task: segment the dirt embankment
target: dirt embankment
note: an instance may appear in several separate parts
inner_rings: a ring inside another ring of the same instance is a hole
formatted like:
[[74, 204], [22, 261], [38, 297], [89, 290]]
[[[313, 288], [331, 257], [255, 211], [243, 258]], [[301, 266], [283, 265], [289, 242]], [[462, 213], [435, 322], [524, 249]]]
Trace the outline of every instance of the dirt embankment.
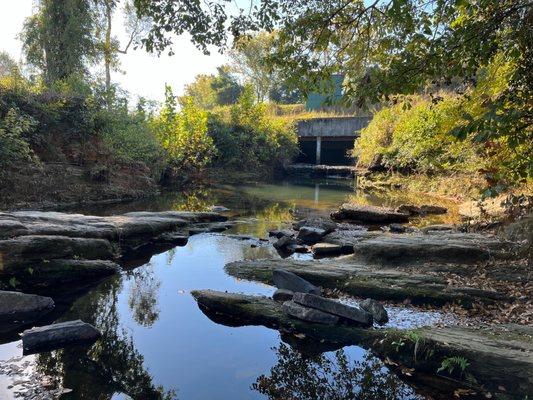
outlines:
[[0, 175], [0, 209], [4, 210], [32, 208], [47, 209], [76, 204], [130, 200], [151, 196], [158, 193], [159, 187], [146, 166], [140, 163], [130, 164], [116, 164], [111, 167], [97, 164], [90, 167], [84, 167], [66, 163], [48, 163], [41, 166], [30, 166], [25, 169], [6, 171]]

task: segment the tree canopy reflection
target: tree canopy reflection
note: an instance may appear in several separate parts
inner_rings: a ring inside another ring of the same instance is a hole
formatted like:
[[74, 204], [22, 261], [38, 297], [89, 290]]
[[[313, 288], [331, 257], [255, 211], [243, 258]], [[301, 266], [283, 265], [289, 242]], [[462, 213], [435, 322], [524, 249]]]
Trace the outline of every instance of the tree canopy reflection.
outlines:
[[277, 364], [271, 368], [269, 375], [262, 375], [258, 377], [252, 388], [272, 400], [315, 400], [319, 399], [338, 400], [379, 400], [418, 399], [411, 389], [385, 368], [378, 358], [367, 355], [360, 361], [351, 361], [342, 349], [335, 352], [306, 357], [286, 344], [280, 343], [279, 347], [274, 349], [278, 358]]

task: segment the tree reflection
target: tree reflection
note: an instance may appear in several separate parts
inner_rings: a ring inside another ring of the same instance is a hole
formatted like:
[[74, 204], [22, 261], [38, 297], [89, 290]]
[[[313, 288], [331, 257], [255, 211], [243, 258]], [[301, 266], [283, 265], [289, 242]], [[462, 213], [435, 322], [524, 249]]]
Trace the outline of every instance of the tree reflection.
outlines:
[[159, 400], [169, 400], [177, 398], [174, 390], [166, 390], [154, 384], [152, 377], [144, 367], [144, 356], [137, 351], [130, 333], [119, 325], [118, 297], [121, 287], [121, 276], [113, 276], [105, 281], [94, 290], [74, 303], [68, 313], [63, 316], [62, 320], [79, 319], [94, 325], [102, 332], [102, 336], [90, 349], [80, 346], [70, 347], [57, 351], [38, 354], [37, 364], [40, 371], [47, 376], [55, 379], [54, 383], [73, 390], [71, 393], [65, 394], [60, 398], [67, 400], [99, 399], [111, 399], [114, 393], [124, 393], [134, 399]]
[[290, 399], [307, 400], [327, 399], [332, 400], [380, 400], [415, 399], [419, 398], [413, 391], [387, 370], [379, 360], [367, 354], [361, 361], [350, 361], [343, 350], [310, 357], [305, 356], [281, 342], [279, 347], [274, 349], [278, 358], [277, 364], [271, 368], [269, 376], [261, 375], [252, 386], [253, 389], [273, 400], [286, 400]]
[[132, 272], [133, 277], [133, 281], [129, 291], [128, 304], [133, 313], [133, 317], [136, 322], [141, 325], [147, 327], [151, 326], [159, 318], [158, 297], [158, 293], [161, 283], [155, 276], [153, 272], [153, 266], [150, 263], [142, 268], [137, 269]]

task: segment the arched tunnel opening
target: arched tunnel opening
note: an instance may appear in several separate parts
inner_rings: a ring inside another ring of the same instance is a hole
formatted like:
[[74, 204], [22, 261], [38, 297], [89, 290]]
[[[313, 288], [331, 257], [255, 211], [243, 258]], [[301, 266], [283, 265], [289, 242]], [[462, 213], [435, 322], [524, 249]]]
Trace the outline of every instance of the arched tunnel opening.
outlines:
[[[319, 137], [300, 137], [298, 141], [299, 149], [299, 153], [294, 161], [297, 163], [313, 164], [332, 165], [353, 165], [354, 160], [351, 155], [354, 145], [355, 137]], [[317, 141], [319, 149], [317, 154]]]

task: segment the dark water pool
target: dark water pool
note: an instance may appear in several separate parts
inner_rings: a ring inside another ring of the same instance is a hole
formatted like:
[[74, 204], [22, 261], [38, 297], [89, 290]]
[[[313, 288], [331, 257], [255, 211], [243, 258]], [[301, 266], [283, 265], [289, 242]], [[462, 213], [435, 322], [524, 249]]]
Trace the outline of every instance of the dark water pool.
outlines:
[[[103, 399], [340, 399], [410, 399], [425, 398], [422, 392], [403, 382], [368, 352], [356, 345], [320, 354], [320, 346], [294, 338], [280, 338], [279, 332], [262, 327], [230, 327], [214, 323], [200, 311], [189, 292], [196, 288], [270, 295], [274, 289], [266, 285], [233, 279], [222, 270], [227, 262], [278, 256], [269, 244], [252, 247], [255, 242], [221, 234], [200, 234], [190, 238], [188, 244], [154, 256], [145, 265], [106, 279], [74, 300], [60, 300], [65, 310], [56, 320], [80, 319], [95, 324], [103, 333], [103, 338], [91, 347], [75, 347], [23, 357], [20, 341], [12, 340], [0, 345], [0, 399], [20, 398]], [[229, 207], [231, 215], [240, 222], [229, 232], [265, 237], [268, 229], [285, 226], [295, 215], [318, 212], [327, 213], [354, 194], [350, 185], [306, 182], [219, 189], [182, 195], [168, 193], [155, 200], [82, 211], [104, 214], [132, 210], [199, 208], [219, 204]], [[435, 323], [444, 317], [437, 313], [391, 308], [391, 325], [401, 328]], [[300, 342], [296, 350], [284, 342]]]

